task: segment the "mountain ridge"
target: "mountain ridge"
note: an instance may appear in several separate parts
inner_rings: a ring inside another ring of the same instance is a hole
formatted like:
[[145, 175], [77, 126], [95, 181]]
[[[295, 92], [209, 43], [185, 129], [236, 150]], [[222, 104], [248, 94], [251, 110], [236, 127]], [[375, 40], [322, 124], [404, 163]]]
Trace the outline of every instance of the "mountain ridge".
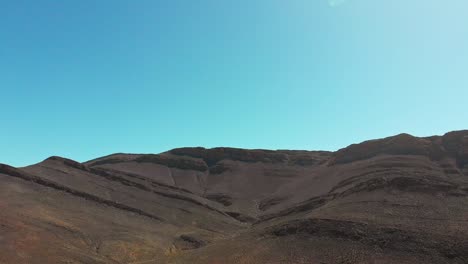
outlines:
[[336, 151], [273, 150], [228, 148], [178, 148], [158, 154], [136, 154], [116, 153], [81, 163], [67, 158], [52, 156], [39, 163], [19, 168], [0, 164], [0, 241], [8, 242], [0, 245], [0, 263], [248, 263], [466, 263], [468, 259], [468, 188], [468, 129], [435, 136], [420, 138], [405, 134], [353, 144]]
[[[464, 145], [468, 140], [468, 130], [458, 130], [445, 133], [444, 135], [439, 135], [420, 137], [414, 136], [408, 133], [401, 133], [396, 135], [378, 139], [374, 139], [363, 141], [359, 143], [354, 143], [346, 147], [344, 147], [335, 151], [319, 150], [305, 150], [283, 149], [248, 149], [232, 147], [220, 147], [208, 148], [197, 146], [199, 147], [184, 147], [176, 148], [156, 154], [152, 153], [139, 154], [135, 153], [126, 153], [122, 152], [110, 154], [92, 159], [87, 161], [81, 162], [66, 157], [54, 156], [49, 157], [43, 160], [56, 159], [68, 160], [70, 162], [85, 164], [92, 164], [100, 160], [111, 159], [115, 157], [132, 156], [149, 156], [169, 154], [173, 154], [177, 156], [185, 156], [195, 158], [203, 158], [204, 155], [209, 155], [216, 160], [216, 154], [220, 155], [227, 154], [226, 158], [229, 158], [229, 154], [233, 154], [235, 158], [248, 159], [242, 161], [248, 161], [250, 156], [244, 158], [241, 154], [251, 155], [256, 154], [263, 158], [269, 154], [280, 154], [275, 158], [281, 158], [281, 155], [290, 155], [323, 154], [336, 154], [357, 146], [373, 143], [381, 143], [390, 140], [400, 140], [409, 139], [434, 141], [441, 140], [447, 146], [459, 144], [465, 137]], [[206, 161], [207, 165], [213, 163]], [[457, 151], [452, 148], [451, 151]], [[31, 165], [23, 166], [21, 167], [26, 167]]]

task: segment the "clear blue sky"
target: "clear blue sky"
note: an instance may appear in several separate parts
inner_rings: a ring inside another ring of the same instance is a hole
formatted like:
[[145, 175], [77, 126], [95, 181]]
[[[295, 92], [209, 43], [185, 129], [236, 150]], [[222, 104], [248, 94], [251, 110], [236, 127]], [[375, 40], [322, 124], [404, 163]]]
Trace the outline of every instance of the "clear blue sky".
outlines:
[[421, 136], [439, 134], [452, 130], [468, 128], [468, 2], [464, 0], [237, 0], [82, 0], [78, 1], [46, 0], [2, 0], [0, 10], [0, 162], [20, 166], [37, 162], [51, 155], [59, 155], [81, 161], [116, 152], [156, 153], [180, 146], [227, 146], [247, 148], [333, 150], [367, 139], [383, 137], [403, 132]]

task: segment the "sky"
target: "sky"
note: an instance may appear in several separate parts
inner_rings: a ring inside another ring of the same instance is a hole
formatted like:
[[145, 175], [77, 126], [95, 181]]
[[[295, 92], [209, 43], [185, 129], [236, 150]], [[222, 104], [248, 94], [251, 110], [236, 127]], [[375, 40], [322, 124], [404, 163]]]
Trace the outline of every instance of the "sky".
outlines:
[[117, 152], [138, 153], [159, 153], [173, 148], [188, 146], [281, 149], [336, 150], [364, 140], [389, 136], [404, 132], [419, 136], [428, 136], [468, 128], [468, 2], [464, 0], [209, 0], [87, 0], [73, 1], [51, 0], [0, 0], [0, 163], [23, 166], [39, 162], [49, 156], [56, 155], [82, 161]]

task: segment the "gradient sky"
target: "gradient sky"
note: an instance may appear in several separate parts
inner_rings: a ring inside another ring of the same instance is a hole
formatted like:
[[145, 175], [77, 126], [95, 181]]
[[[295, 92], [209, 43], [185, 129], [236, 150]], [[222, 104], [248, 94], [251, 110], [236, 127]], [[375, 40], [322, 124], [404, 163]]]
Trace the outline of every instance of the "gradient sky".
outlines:
[[448, 131], [468, 128], [468, 0], [320, 0], [86, 0], [74, 1], [52, 0], [1, 0], [0, 12], [0, 162], [20, 166], [38, 162], [54, 154], [81, 161], [116, 152], [155, 153], [182, 146], [226, 146], [247, 148], [333, 150], [367, 139], [383, 137], [405, 132], [420, 136], [442, 134]]

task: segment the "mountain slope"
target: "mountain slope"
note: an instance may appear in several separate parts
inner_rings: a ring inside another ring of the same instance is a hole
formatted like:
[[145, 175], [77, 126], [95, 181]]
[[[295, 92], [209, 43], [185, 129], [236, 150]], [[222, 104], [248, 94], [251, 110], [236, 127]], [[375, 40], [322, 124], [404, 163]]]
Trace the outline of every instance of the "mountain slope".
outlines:
[[0, 165], [0, 263], [468, 263], [468, 131], [454, 131], [441, 136], [419, 138], [406, 134], [355, 144], [335, 152], [317, 151], [264, 150], [184, 148], [157, 154], [115, 154], [83, 163], [59, 157], [52, 157], [40, 163], [22, 168]]

